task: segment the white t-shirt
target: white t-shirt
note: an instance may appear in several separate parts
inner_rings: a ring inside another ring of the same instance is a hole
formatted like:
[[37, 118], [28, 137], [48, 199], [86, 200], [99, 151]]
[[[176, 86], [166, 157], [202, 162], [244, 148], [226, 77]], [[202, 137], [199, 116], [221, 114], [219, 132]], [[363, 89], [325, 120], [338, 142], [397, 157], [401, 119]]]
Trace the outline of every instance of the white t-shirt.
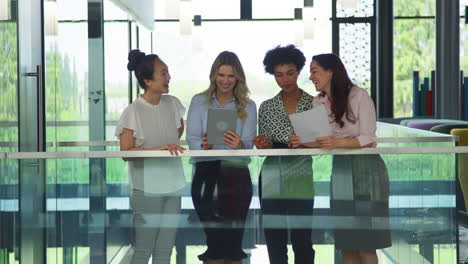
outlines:
[[[158, 147], [168, 144], [179, 144], [178, 129], [181, 125], [180, 121], [185, 112], [185, 108], [176, 97], [169, 95], [162, 95], [158, 105], [154, 105], [147, 102], [144, 98], [140, 96], [130, 105], [126, 108], [122, 114], [116, 129], [115, 135], [120, 138], [123, 128], [132, 129], [135, 140], [135, 147], [140, 148], [149, 148]], [[159, 194], [170, 193], [178, 191], [184, 187], [186, 183], [183, 171], [183, 166], [180, 158], [146, 158], [141, 160], [129, 161], [129, 166], [130, 184], [131, 188], [141, 190], [147, 193]]]

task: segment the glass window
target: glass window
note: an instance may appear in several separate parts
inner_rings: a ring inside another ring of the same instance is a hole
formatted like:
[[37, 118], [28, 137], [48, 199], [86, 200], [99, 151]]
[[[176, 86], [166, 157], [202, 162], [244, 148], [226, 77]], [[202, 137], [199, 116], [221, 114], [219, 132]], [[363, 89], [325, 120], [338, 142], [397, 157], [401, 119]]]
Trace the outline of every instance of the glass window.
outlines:
[[154, 11], [154, 15], [155, 19], [179, 19], [179, 15], [180, 7], [179, 0], [161, 0], [155, 3]]
[[394, 0], [394, 17], [403, 16], [406, 18], [395, 18], [394, 23], [394, 117], [410, 117], [414, 115], [413, 110], [413, 71], [419, 71], [419, 82], [422, 83], [425, 77], [431, 79], [431, 71], [435, 71], [435, 66], [436, 50], [435, 52], [436, 23], [434, 17], [436, 13], [436, 0]]
[[[45, 71], [46, 141], [53, 144], [47, 147], [47, 151], [84, 151], [88, 148], [71, 148], [59, 147], [58, 142], [69, 141], [89, 141], [88, 108], [88, 77], [89, 73], [88, 66], [88, 12], [86, 0], [74, 1], [57, 0], [57, 6], [58, 22], [56, 35], [44, 35]], [[46, 181], [47, 197], [52, 199], [47, 201], [47, 209], [52, 215], [57, 216], [57, 222], [62, 221], [61, 214], [54, 214], [60, 206], [60, 201], [54, 199], [71, 190], [76, 190], [80, 184], [89, 183], [89, 161], [82, 159], [51, 159], [46, 161]], [[64, 242], [57, 229], [54, 225], [46, 229], [46, 236], [52, 239], [47, 240], [47, 260], [57, 259], [59, 255], [66, 259], [70, 257], [71, 248], [64, 248]], [[78, 261], [85, 261], [81, 253]], [[46, 17], [51, 14], [45, 9]], [[72, 187], [67, 190], [65, 186]]]
[[115, 124], [119, 119], [121, 113], [129, 103], [129, 76], [130, 72], [127, 69], [129, 47], [128, 24], [127, 22], [105, 22], [104, 27], [104, 33], [105, 71], [106, 115], [106, 140], [116, 140], [115, 134]]
[[[18, 151], [18, 97], [17, 91], [18, 75], [17, 68], [18, 52], [17, 23], [14, 21], [0, 21], [0, 56], [2, 59], [0, 66], [0, 92], [2, 96], [0, 98], [0, 152], [14, 152]], [[11, 160], [0, 160], [0, 187], [4, 184], [18, 184], [18, 163]], [[15, 185], [14, 191], [16, 196], [17, 190], [17, 185]], [[0, 234], [0, 239], [3, 237]]]
[[460, 35], [460, 64], [461, 62], [460, 68], [467, 76], [468, 72], [468, 25], [463, 23], [460, 26], [461, 30]]
[[78, 1], [60, 0], [56, 0], [57, 4], [58, 16], [58, 20], [87, 20], [87, 1], [81, 1], [83, 0]]
[[436, 16], [436, 0], [394, 0], [394, 16]]
[[[17, 22], [13, 20], [4, 21], [0, 19], [0, 55], [2, 62], [0, 68], [0, 152], [18, 152], [18, 47], [18, 39]], [[15, 160], [0, 159], [0, 220], [2, 227], [2, 231], [0, 231], [0, 262], [14, 263], [18, 256], [19, 248], [15, 242], [20, 240], [15, 230], [19, 230], [20, 225], [18, 220], [19, 174], [18, 166], [19, 162]], [[13, 12], [9, 17], [18, 17]], [[7, 6], [11, 6], [11, 2]]]
[[465, 9], [468, 5], [468, 0], [460, 0], [460, 16], [463, 16], [464, 18], [465, 14]]
[[394, 24], [394, 113], [394, 117], [409, 117], [413, 116], [413, 71], [418, 71], [420, 80], [431, 77], [431, 71], [435, 70], [435, 38], [436, 30], [435, 19], [395, 19]]
[[355, 0], [356, 4], [355, 7], [350, 7], [344, 8], [342, 4], [343, 0], [338, 0], [337, 3], [337, 17], [369, 17], [374, 15], [374, 0]]
[[[270, 98], [277, 93], [279, 89], [273, 77], [265, 73], [262, 62], [266, 52], [278, 45], [285, 45], [294, 43], [294, 33], [291, 29], [294, 25], [294, 21], [249, 21], [240, 21], [236, 22], [207, 22], [202, 24], [201, 38], [202, 42], [200, 51], [194, 48], [194, 36], [182, 36], [178, 34], [179, 23], [174, 22], [156, 23], [154, 37], [155, 52], [159, 54], [168, 65], [172, 76], [170, 91], [180, 99], [184, 105], [188, 106], [193, 95], [206, 89], [209, 84], [208, 77], [212, 63], [218, 54], [225, 50], [233, 51], [239, 56], [247, 77], [247, 82], [251, 91], [251, 97], [258, 105], [265, 100]], [[300, 48], [304, 53], [307, 59], [306, 65], [300, 75], [299, 86], [310, 93], [316, 93], [309, 79], [309, 64], [312, 56], [319, 53], [331, 52], [331, 31], [323, 27], [323, 31], [316, 29], [318, 37], [314, 40], [305, 40], [304, 45]]]
[[340, 50], [339, 54], [349, 74], [350, 79], [358, 86], [365, 89], [370, 93], [371, 79], [371, 41], [370, 37], [371, 25], [368, 23], [358, 23], [354, 24], [340, 24]]
[[468, 5], [468, 0], [460, 0], [460, 16], [465, 16], [465, 9]]
[[463, 71], [465, 76], [468, 77], [468, 24], [465, 24], [465, 8], [468, 7], [468, 0], [460, 0], [460, 10], [461, 16], [463, 16], [464, 17], [460, 19], [460, 70], [462, 70]]
[[88, 140], [88, 106], [88, 35], [86, 22], [74, 23], [63, 22], [58, 24], [58, 36], [46, 36], [45, 42], [46, 66], [45, 78], [46, 84], [46, 119], [48, 123], [47, 128], [47, 140], [51, 141]]
[[[294, 8], [298, 7], [301, 8], [303, 7], [303, 4], [297, 3], [303, 1], [297, 1], [291, 0], [287, 1], [279, 0], [252, 0], [252, 16], [254, 19], [273, 18], [294, 18]], [[321, 2], [326, 2], [325, 0]]]
[[[192, 0], [187, 3], [193, 15], [201, 15], [203, 19], [240, 19], [240, 0]], [[180, 0], [163, 0], [155, 2], [155, 19], [179, 19], [180, 15]]]
[[192, 0], [194, 14], [201, 14], [203, 19], [240, 19], [240, 0]]
[[0, 44], [2, 48], [0, 50], [0, 55], [3, 59], [0, 65], [0, 90], [2, 95], [0, 99], [0, 125], [0, 142], [4, 142], [6, 147], [6, 142], [12, 143], [17, 142], [17, 123], [18, 119], [17, 98], [17, 81], [18, 77], [17, 68], [17, 26], [16, 22], [8, 22], [0, 21]]
[[[252, 3], [252, 13], [253, 19], [266, 19], [285, 18], [294, 19], [294, 8], [304, 8], [303, 0], [296, 1], [268, 0], [254, 0]], [[328, 20], [331, 16], [331, 12], [332, 6], [331, 1], [315, 1], [312, 10], [312, 14], [318, 17], [324, 18]], [[303, 16], [305, 16], [305, 13], [303, 9]]]
[[146, 28], [140, 26], [139, 28], [138, 26], [138, 36], [139, 46], [138, 46], [140, 50], [148, 54], [152, 52], [153, 51], [152, 33], [151, 31], [146, 30]]
[[107, 20], [126, 20], [128, 19], [128, 15], [118, 7], [111, 1], [110, 0], [106, 0], [102, 3], [104, 3], [104, 19]]

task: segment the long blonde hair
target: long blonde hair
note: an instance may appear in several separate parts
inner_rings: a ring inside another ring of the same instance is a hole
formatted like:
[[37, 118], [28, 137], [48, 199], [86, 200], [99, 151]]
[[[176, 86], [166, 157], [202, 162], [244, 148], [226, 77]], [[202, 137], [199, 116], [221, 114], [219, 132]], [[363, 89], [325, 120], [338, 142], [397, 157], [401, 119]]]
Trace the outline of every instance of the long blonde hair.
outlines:
[[249, 101], [248, 95], [250, 92], [247, 85], [244, 71], [239, 59], [235, 53], [227, 51], [222, 51], [217, 57], [213, 63], [209, 76], [210, 80], [210, 85], [208, 89], [203, 92], [203, 94], [207, 95], [210, 105], [213, 100], [213, 96], [216, 92], [217, 87], [216, 83], [216, 79], [218, 72], [219, 68], [224, 65], [230, 66], [233, 68], [234, 74], [237, 80], [233, 93], [234, 95], [237, 112], [238, 117], [242, 120], [246, 120], [247, 114], [245, 108]]

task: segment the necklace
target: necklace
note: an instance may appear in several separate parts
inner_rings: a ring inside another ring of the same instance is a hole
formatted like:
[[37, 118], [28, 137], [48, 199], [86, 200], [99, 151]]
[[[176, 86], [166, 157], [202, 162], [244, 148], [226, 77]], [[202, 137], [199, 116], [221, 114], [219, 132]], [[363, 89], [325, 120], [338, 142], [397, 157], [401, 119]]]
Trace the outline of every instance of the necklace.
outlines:
[[298, 101], [302, 96], [302, 92], [299, 88], [297, 91], [292, 94], [287, 94], [283, 92], [282, 93], [282, 99], [285, 103], [293, 101]]

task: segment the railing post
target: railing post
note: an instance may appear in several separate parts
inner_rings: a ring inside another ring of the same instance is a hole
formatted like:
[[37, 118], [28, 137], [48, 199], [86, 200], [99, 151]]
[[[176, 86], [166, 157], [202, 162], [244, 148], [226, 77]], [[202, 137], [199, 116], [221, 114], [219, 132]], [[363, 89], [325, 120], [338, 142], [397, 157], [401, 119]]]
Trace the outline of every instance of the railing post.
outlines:
[[[104, 43], [103, 0], [88, 0], [88, 50], [89, 72], [88, 86], [89, 100], [88, 104], [89, 108], [89, 139], [92, 141], [105, 141], [105, 88], [104, 79], [105, 75], [104, 70]], [[89, 160], [89, 192], [90, 204], [88, 238], [90, 250], [90, 263], [95, 264], [106, 263], [106, 196], [106, 158], [93, 158]], [[90, 147], [90, 151], [96, 151], [105, 150], [105, 147]]]

